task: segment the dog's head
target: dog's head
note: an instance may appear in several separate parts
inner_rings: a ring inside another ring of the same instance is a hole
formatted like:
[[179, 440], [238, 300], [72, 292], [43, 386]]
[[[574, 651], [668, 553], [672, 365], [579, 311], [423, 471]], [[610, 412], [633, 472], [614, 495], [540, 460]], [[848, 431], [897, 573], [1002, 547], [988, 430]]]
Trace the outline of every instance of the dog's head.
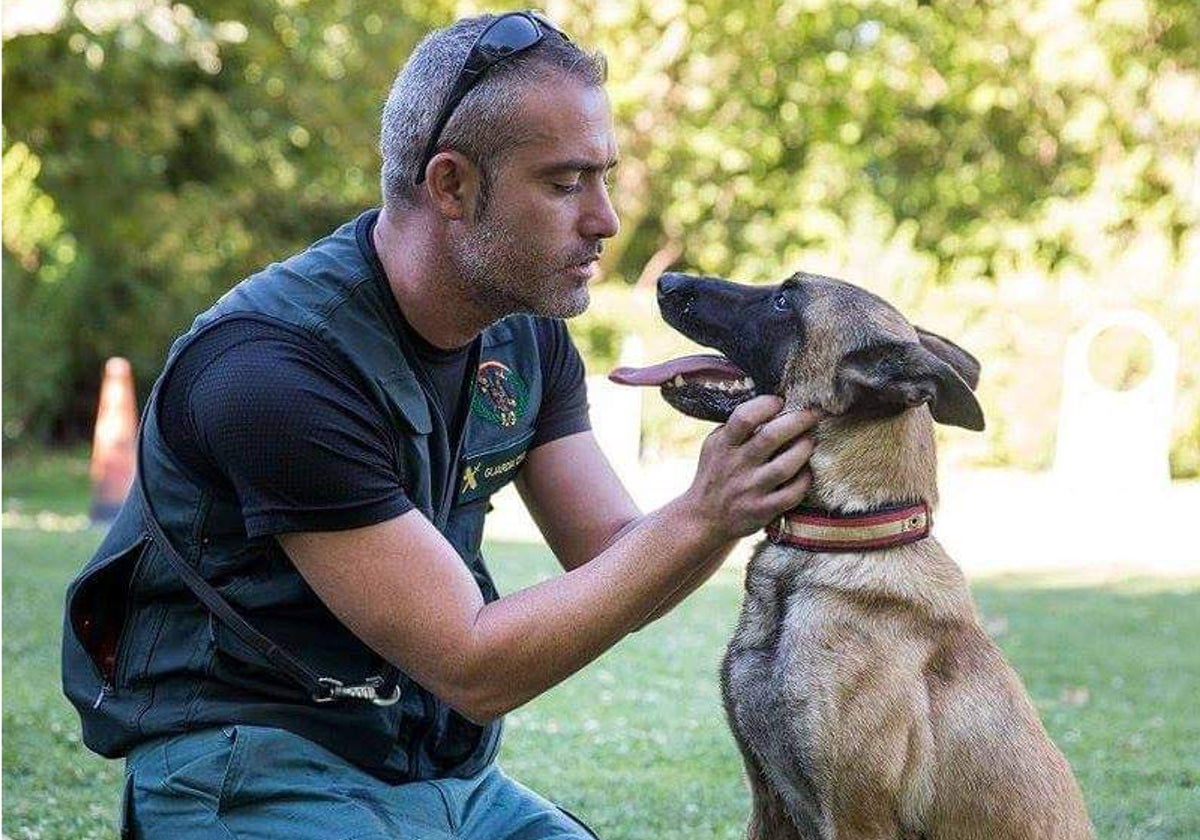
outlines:
[[979, 381], [980, 365], [972, 355], [945, 338], [911, 325], [894, 307], [872, 293], [840, 280], [800, 273], [775, 286], [747, 286], [719, 279], [672, 273], [661, 276], [658, 286], [659, 307], [665, 320], [682, 334], [723, 354], [685, 357], [642, 369], [620, 368], [610, 377], [625, 384], [660, 386], [667, 402], [687, 415], [723, 423], [736, 406], [758, 394], [779, 394], [792, 405], [818, 409], [831, 415], [871, 418], [892, 416], [927, 403], [935, 421], [974, 430], [984, 429], [983, 413], [972, 391]]

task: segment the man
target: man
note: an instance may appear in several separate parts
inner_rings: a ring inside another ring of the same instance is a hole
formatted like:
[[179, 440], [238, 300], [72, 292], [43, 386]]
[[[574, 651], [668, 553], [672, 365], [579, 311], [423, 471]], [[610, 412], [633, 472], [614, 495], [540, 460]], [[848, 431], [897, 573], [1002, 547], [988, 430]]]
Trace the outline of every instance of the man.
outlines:
[[[535, 14], [517, 13], [463, 20], [423, 40], [396, 79], [382, 118], [383, 210], [364, 214], [306, 251], [237, 285], [176, 342], [149, 403], [141, 435], [140, 486], [69, 593], [63, 669], [67, 693], [81, 710], [87, 744], [105, 755], [127, 755], [128, 830], [155, 836], [566, 838], [591, 835], [580, 822], [505, 776], [495, 765], [501, 716], [558, 683], [690, 593], [718, 568], [734, 542], [800, 502], [807, 486], [810, 417], [784, 412], [774, 396], [748, 402], [706, 441], [691, 489], [658, 511], [641, 514], [602, 455], [588, 427], [582, 365], [561, 320], [584, 311], [597, 255], [618, 227], [605, 181], [617, 158], [601, 63]], [[566, 574], [500, 598], [478, 552], [488, 497], [513, 478]]]

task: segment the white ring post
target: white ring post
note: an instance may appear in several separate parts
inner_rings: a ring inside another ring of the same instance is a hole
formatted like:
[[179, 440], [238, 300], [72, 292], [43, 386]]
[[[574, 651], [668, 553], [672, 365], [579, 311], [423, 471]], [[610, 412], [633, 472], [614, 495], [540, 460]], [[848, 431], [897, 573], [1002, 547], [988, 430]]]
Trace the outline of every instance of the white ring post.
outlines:
[[[1056, 445], [1055, 474], [1063, 488], [1090, 498], [1098, 495], [1111, 502], [1157, 494], [1167, 488], [1170, 479], [1168, 459], [1178, 364], [1178, 349], [1162, 327], [1147, 314], [1133, 310], [1122, 310], [1094, 318], [1069, 340], [1064, 360], [1063, 389]], [[1152, 367], [1143, 380], [1129, 390], [1115, 391], [1094, 379], [1089, 364], [1089, 351], [1094, 340], [1105, 330], [1115, 327], [1126, 327], [1143, 335], [1150, 343], [1153, 356]]]

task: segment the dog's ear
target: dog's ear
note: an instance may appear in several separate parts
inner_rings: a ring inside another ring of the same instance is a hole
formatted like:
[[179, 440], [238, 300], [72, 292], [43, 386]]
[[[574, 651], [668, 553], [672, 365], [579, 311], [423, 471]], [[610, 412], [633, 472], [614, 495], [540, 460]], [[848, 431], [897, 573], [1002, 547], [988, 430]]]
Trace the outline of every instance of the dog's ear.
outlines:
[[848, 354], [840, 361], [835, 378], [835, 391], [847, 414], [872, 417], [892, 416], [918, 405], [929, 403], [932, 415], [937, 422], [977, 431], [983, 430], [985, 426], [982, 410], [969, 385], [952, 366], [921, 344], [913, 342], [888, 342], [869, 346]]
[[981, 364], [972, 354], [948, 339], [935, 333], [916, 326], [919, 340], [922, 346], [950, 365], [969, 386], [973, 391], [977, 388], [981, 370]]

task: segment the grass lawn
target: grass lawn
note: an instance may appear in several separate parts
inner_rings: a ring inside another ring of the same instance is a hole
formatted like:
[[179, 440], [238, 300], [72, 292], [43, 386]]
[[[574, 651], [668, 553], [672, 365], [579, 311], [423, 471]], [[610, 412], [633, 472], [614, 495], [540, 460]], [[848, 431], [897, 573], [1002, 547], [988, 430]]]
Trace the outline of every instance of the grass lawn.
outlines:
[[[1020, 672], [1050, 731], [1076, 770], [1101, 838], [1200, 838], [1200, 656], [1200, 581], [1135, 580], [1104, 586], [1077, 586], [1042, 578], [1007, 578], [978, 583], [975, 594], [1010, 659]], [[721, 714], [715, 672], [734, 621], [740, 600], [741, 571], [729, 567], [671, 615], [627, 640], [572, 679], [510, 716], [502, 761], [508, 772], [584, 817], [606, 838], [733, 838], [740, 837], [748, 804], [735, 748]], [[3, 592], [3, 831], [10, 838], [106, 838], [112, 835], [121, 765], [89, 754], [80, 743], [76, 715], [60, 694], [58, 673], [59, 627], [64, 586], [101, 537], [96, 530], [77, 530], [77, 515], [86, 510], [86, 470], [75, 456], [5, 465]], [[524, 586], [554, 572], [553, 559], [539, 546], [496, 544], [487, 554], [504, 591]], [[34, 516], [43, 509], [58, 516]]]

